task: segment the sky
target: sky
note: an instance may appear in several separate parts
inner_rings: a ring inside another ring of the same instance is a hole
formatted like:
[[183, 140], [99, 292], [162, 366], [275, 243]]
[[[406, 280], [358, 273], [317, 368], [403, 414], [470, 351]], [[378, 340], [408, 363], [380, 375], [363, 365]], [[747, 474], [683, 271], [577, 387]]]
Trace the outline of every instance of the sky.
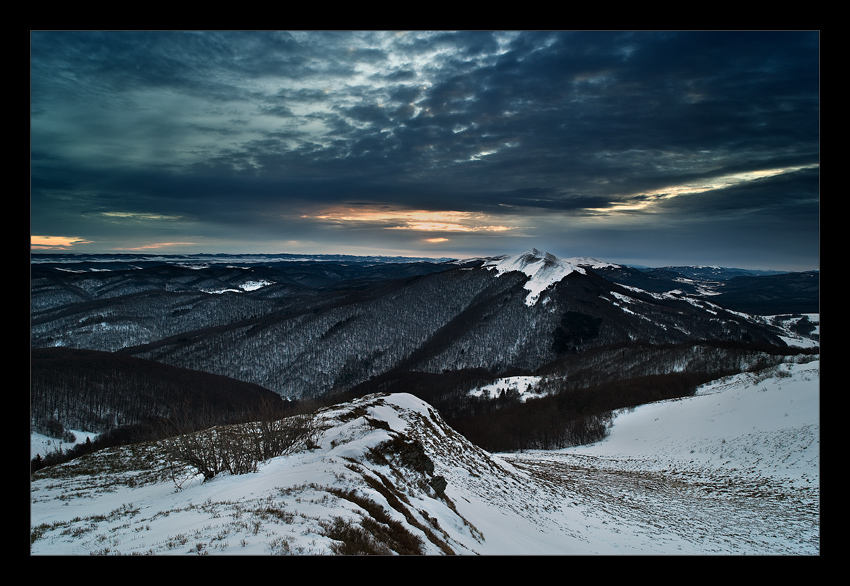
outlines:
[[796, 271], [819, 269], [819, 32], [807, 31], [32, 31], [30, 41], [31, 252], [128, 253], [312, 253], [465, 258], [519, 253], [534, 247], [562, 257], [589, 256], [605, 261], [652, 266], [695, 264]]

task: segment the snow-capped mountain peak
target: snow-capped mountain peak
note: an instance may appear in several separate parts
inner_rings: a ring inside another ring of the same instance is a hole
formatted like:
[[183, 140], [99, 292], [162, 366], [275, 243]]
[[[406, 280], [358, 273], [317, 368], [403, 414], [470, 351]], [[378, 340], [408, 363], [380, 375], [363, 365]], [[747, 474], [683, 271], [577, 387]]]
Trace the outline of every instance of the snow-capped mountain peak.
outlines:
[[604, 266], [616, 266], [586, 257], [578, 257], [567, 259], [561, 259], [547, 252], [542, 252], [534, 247], [528, 251], [515, 255], [505, 255], [488, 259], [483, 263], [483, 267], [496, 271], [498, 276], [508, 272], [519, 271], [530, 277], [524, 286], [529, 292], [525, 302], [529, 306], [535, 305], [544, 291], [573, 272], [586, 273], [583, 267], [597, 268]]

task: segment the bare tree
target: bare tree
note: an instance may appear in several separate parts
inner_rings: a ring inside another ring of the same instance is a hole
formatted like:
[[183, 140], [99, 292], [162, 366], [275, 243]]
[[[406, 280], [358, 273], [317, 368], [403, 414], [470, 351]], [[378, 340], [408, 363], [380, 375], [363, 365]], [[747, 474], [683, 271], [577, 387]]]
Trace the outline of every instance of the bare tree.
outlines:
[[215, 419], [204, 409], [188, 411], [189, 406], [168, 420], [166, 438], [161, 443], [165, 449], [169, 468], [176, 485], [180, 488], [183, 482], [180, 471], [187, 467], [202, 475], [206, 481], [221, 473], [240, 474], [256, 472], [260, 463], [302, 449], [308, 449], [316, 445], [322, 430], [314, 414], [287, 415], [270, 403], [265, 403], [254, 421], [224, 425], [209, 425]]

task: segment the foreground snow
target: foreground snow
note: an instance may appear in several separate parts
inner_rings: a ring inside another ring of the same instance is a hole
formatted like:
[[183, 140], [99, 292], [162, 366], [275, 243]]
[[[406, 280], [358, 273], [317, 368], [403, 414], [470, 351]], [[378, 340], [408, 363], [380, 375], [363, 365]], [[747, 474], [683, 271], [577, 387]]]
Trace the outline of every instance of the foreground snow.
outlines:
[[[598, 444], [559, 451], [493, 455], [477, 448], [446, 426], [434, 409], [409, 394], [370, 396], [321, 413], [326, 427], [320, 448], [270, 460], [255, 474], [217, 477], [207, 482], [183, 477], [178, 485], [164, 474], [155, 448], [105, 452], [53, 469], [31, 481], [32, 554], [330, 554], [339, 543], [328, 527], [375, 518], [375, 505], [419, 540], [424, 554], [545, 555], [606, 554], [819, 554], [819, 361], [784, 367], [767, 379], [745, 374], [705, 386], [693, 397], [643, 406], [615, 418], [610, 437]], [[428, 458], [412, 458], [388, 447], [394, 438]]]
[[560, 484], [569, 477], [575, 510], [583, 507], [588, 540], [621, 553], [759, 554], [820, 554], [819, 394], [819, 361], [803, 365], [783, 366], [775, 375], [764, 379], [752, 374], [740, 375], [702, 387], [694, 397], [642, 406], [615, 418], [609, 438], [597, 444], [555, 452], [505, 456], [509, 461]]

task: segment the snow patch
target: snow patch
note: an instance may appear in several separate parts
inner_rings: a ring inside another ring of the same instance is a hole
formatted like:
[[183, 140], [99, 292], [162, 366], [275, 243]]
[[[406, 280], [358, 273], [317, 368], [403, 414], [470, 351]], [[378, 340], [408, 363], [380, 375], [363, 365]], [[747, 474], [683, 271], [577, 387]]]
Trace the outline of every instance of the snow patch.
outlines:
[[535, 390], [542, 378], [541, 376], [514, 376], [501, 378], [487, 385], [470, 390], [468, 395], [483, 398], [498, 398], [502, 392], [517, 392], [520, 402], [524, 402], [529, 398], [535, 398], [543, 396]]
[[265, 280], [261, 280], [257, 281], [248, 281], [240, 285], [239, 288], [229, 288], [214, 290], [201, 290], [205, 293], [212, 294], [221, 294], [231, 292], [236, 292], [236, 293], [244, 291], [248, 292], [257, 290], [270, 285], [275, 284], [271, 281]]

